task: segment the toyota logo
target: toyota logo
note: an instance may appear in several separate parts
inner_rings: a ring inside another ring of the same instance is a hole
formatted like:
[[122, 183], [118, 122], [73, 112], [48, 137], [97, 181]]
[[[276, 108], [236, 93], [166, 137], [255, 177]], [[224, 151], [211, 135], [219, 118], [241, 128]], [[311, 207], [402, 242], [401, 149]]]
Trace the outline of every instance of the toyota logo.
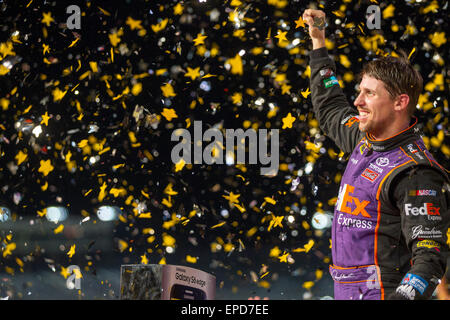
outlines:
[[380, 166], [385, 166], [389, 164], [389, 159], [385, 157], [381, 157], [376, 159], [376, 164]]

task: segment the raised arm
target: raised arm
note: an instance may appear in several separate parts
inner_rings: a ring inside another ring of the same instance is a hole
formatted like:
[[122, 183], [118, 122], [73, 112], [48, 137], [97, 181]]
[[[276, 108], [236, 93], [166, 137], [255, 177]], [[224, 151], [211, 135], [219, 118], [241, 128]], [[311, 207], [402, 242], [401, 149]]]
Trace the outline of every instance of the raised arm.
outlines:
[[334, 61], [329, 57], [328, 52], [325, 46], [325, 13], [320, 10], [306, 9], [302, 17], [309, 26], [309, 32], [312, 42], [313, 49], [310, 53], [310, 65], [311, 71], [310, 86], [313, 109], [320, 126], [324, 133], [333, 140], [340, 149], [346, 153], [351, 153], [361, 139], [363, 134], [359, 131], [357, 113], [356, 109], [352, 108], [339, 85], [336, 73], [336, 67]]

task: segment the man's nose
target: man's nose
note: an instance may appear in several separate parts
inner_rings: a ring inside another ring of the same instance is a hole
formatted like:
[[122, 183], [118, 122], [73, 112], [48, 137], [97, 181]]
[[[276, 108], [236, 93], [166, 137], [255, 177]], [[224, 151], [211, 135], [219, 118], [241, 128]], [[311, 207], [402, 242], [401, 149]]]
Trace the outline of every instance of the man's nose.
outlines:
[[354, 102], [354, 106], [359, 107], [357, 106], [362, 106], [364, 102], [364, 101], [361, 97], [361, 92], [356, 98]]

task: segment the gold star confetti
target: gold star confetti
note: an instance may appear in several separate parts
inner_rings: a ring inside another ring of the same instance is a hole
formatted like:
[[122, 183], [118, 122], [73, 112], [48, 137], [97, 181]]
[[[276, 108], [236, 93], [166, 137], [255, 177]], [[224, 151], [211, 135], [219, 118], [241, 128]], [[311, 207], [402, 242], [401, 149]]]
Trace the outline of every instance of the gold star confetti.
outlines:
[[231, 73], [234, 74], [242, 75], [243, 73], [243, 66], [241, 57], [239, 54], [235, 54], [237, 55], [233, 58], [228, 59], [225, 63], [225, 64], [229, 64], [231, 67]]
[[66, 268], [62, 266], [61, 267], [61, 271], [60, 273], [66, 280], [69, 275], [70, 277], [70, 273], [68, 272], [68, 268]]
[[295, 21], [296, 25], [295, 27], [296, 29], [300, 27], [305, 27], [305, 23], [303, 19], [301, 18], [303, 17], [299, 17], [298, 20]]
[[38, 170], [38, 172], [40, 172], [45, 176], [47, 176], [52, 170], [53, 172], [54, 167], [51, 163], [51, 162], [50, 158], [49, 160], [41, 160], [40, 162], [40, 166]]
[[276, 36], [275, 37], [275, 38], [279, 39], [279, 43], [283, 41], [287, 41], [286, 35], [287, 33], [287, 31], [284, 31], [284, 32], [280, 30], [278, 30], [278, 32]]
[[166, 84], [160, 87], [163, 93], [164, 97], [175, 97], [176, 95], [172, 86], [170, 83], [166, 83]]
[[70, 248], [68, 252], [67, 251], [67, 255], [69, 258], [73, 258], [71, 257], [75, 254], [75, 250], [76, 246], [74, 243]]
[[238, 203], [238, 199], [240, 196], [240, 194], [235, 194], [232, 192], [230, 192], [229, 195], [222, 195], [222, 197], [223, 197], [229, 201], [230, 205], [233, 204], [234, 204]]
[[293, 128], [292, 127], [293, 122], [297, 119], [290, 114], [292, 113], [288, 113], [288, 115], [284, 118], [282, 120], [283, 124], [282, 129], [291, 128]]
[[17, 165], [19, 165], [25, 161], [28, 157], [28, 155], [20, 150], [16, 156], [15, 157], [16, 161], [17, 159]]
[[206, 36], [205, 36], [199, 33], [195, 39], [192, 41], [194, 41], [194, 45], [197, 46], [201, 44], [204, 44], [204, 40], [208, 37]]
[[48, 126], [48, 120], [51, 118], [48, 116], [48, 112], [44, 112], [46, 113], [43, 116], [42, 114], [42, 119], [40, 123], [41, 124], [45, 124], [45, 126]]
[[195, 68], [195, 69], [188, 67], [187, 68], [188, 72], [186, 72], [184, 76], [186, 77], [190, 77], [192, 79], [190, 80], [194, 80], [198, 77], [200, 77], [200, 67]]
[[132, 30], [138, 29], [142, 29], [141, 22], [143, 21], [139, 20], [134, 20], [133, 18], [129, 17], [128, 17], [126, 21], [126, 23], [130, 28]]
[[168, 121], [170, 121], [174, 118], [178, 118], [178, 117], [174, 109], [170, 108], [163, 108], [163, 112], [160, 114]]
[[181, 15], [183, 13], [184, 9], [183, 5], [179, 2], [178, 1], [177, 5], [174, 6], [173, 10], [173, 14], [176, 15]]

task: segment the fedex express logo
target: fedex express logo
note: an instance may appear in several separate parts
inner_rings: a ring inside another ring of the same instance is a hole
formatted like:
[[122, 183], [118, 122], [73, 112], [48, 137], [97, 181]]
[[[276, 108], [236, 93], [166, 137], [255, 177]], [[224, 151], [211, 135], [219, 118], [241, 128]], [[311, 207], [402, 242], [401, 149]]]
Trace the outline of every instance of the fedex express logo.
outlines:
[[441, 219], [439, 209], [440, 211], [440, 207], [436, 207], [431, 203], [424, 203], [422, 207], [413, 207], [412, 204], [409, 203], [405, 204], [405, 213], [407, 216], [411, 215], [415, 216], [422, 215], [427, 215], [429, 220], [439, 220]]
[[[359, 198], [352, 196], [355, 189], [354, 185], [344, 184], [343, 188], [340, 191], [339, 200], [337, 204], [337, 209], [342, 212], [350, 214], [357, 216], [360, 214], [365, 217], [371, 218], [370, 214], [365, 209], [370, 202], [370, 201], [366, 200], [362, 200], [362, 202]], [[351, 208], [348, 205], [354, 203], [356, 207], [352, 212]]]

